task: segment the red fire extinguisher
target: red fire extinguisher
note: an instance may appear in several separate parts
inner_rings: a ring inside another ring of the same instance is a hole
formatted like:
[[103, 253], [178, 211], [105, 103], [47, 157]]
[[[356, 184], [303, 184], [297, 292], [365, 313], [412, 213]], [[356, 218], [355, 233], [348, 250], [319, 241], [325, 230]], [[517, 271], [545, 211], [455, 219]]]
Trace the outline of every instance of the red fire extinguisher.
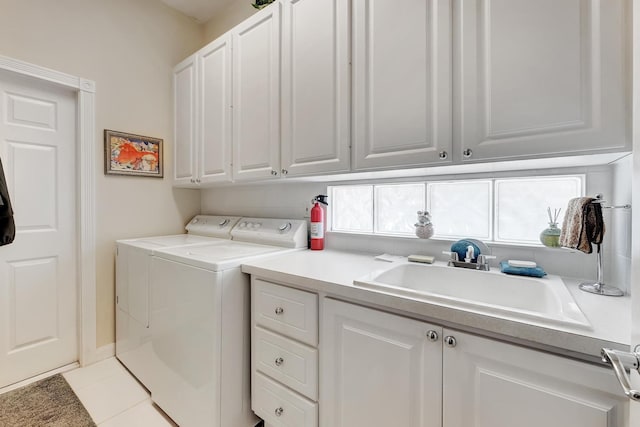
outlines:
[[317, 195], [312, 201], [314, 205], [311, 210], [310, 228], [311, 240], [310, 246], [311, 250], [324, 250], [325, 218], [325, 213], [323, 208], [320, 204], [327, 206], [329, 205], [326, 201], [327, 197], [326, 195]]

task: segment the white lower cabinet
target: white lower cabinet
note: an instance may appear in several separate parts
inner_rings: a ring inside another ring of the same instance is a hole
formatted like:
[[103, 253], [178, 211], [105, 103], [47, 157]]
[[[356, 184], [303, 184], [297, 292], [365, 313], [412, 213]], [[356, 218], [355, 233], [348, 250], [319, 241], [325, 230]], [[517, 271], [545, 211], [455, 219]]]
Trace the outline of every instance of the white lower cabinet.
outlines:
[[546, 353], [442, 328], [423, 322], [326, 298], [321, 309], [320, 364], [320, 393], [319, 406], [321, 427], [386, 426], [499, 427], [623, 427], [627, 426], [627, 398], [618, 391], [619, 387], [608, 369]]
[[621, 394], [620, 388], [610, 370], [585, 363], [460, 332], [445, 330], [445, 337], [443, 364], [443, 427], [450, 427], [540, 427], [566, 427], [570, 426], [591, 427], [628, 427], [628, 398]]
[[321, 333], [321, 360], [320, 425], [328, 427], [352, 427], [357, 426], [378, 427], [400, 426], [404, 427], [441, 426], [442, 353], [441, 328], [418, 321], [329, 299], [324, 299]]
[[251, 315], [252, 323], [251, 346], [252, 410], [265, 421], [265, 427], [318, 427], [318, 294], [303, 291], [257, 279], [252, 277], [252, 306]]

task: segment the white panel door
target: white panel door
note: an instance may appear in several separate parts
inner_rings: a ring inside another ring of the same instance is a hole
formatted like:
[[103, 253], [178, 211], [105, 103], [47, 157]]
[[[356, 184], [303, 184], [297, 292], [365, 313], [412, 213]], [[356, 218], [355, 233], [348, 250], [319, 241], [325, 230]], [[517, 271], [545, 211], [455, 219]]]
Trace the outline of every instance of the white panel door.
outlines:
[[251, 17], [233, 29], [233, 175], [234, 180], [247, 180], [280, 176], [280, 152], [280, 3], [276, 2]]
[[231, 143], [232, 137], [231, 104], [232, 100], [231, 59], [231, 35], [227, 34], [213, 42], [198, 52], [198, 65], [199, 93], [200, 99], [198, 148], [196, 157], [199, 183], [231, 181], [231, 166], [232, 156]]
[[13, 244], [0, 247], [0, 387], [4, 386], [76, 361], [78, 356], [76, 314], [77, 310], [76, 259], [76, 93], [42, 82], [0, 71], [0, 150], [14, 211], [16, 226], [16, 237]]
[[565, 427], [569, 426], [592, 427], [628, 427], [628, 400], [619, 389], [617, 382], [609, 369], [455, 331], [444, 330], [444, 336], [454, 336], [456, 342], [454, 347], [445, 345], [443, 355], [443, 427]]
[[445, 164], [451, 162], [451, 0], [353, 0], [353, 98], [354, 170], [360, 170], [431, 164]]
[[174, 69], [173, 85], [174, 93], [174, 162], [173, 181], [175, 185], [194, 185], [197, 172], [195, 169], [196, 163], [194, 159], [196, 147], [197, 94], [196, 89], [196, 55], [194, 54], [177, 65]]
[[601, 152], [629, 149], [627, 85], [628, 11], [624, 0], [456, 0], [455, 9], [457, 44], [455, 48], [455, 88], [454, 138], [458, 155], [464, 161], [473, 161]]
[[350, 111], [349, 22], [350, 0], [285, 0], [283, 14], [282, 127], [282, 168], [288, 176], [350, 171]]
[[325, 298], [323, 308], [320, 358], [320, 426], [351, 427], [357, 426], [378, 427], [400, 426], [405, 427], [424, 427], [439, 426], [441, 422], [442, 352], [442, 340], [429, 341], [427, 332], [432, 331], [440, 334], [441, 328], [410, 319]]

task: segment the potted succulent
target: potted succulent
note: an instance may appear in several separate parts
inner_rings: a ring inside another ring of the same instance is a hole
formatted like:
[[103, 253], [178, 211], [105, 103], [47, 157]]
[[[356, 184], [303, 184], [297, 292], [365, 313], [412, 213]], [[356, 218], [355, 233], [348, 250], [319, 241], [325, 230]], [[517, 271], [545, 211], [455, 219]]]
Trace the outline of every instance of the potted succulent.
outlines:
[[255, 3], [252, 3], [252, 6], [257, 9], [261, 9], [269, 4], [274, 2], [276, 0], [255, 0]]

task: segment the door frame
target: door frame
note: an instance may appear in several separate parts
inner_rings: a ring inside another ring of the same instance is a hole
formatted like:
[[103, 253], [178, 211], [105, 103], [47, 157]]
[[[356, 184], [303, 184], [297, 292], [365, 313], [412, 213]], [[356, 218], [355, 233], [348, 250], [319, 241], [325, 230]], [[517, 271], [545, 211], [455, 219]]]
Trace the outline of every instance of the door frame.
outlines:
[[76, 162], [79, 166], [76, 172], [76, 190], [77, 194], [76, 207], [78, 222], [76, 226], [76, 259], [77, 295], [78, 299], [77, 312], [78, 358], [81, 366], [89, 365], [102, 359], [96, 347], [96, 262], [95, 197], [95, 82], [0, 55], [0, 69], [21, 75], [31, 77], [75, 91], [77, 95], [76, 101], [77, 113], [76, 146]]

